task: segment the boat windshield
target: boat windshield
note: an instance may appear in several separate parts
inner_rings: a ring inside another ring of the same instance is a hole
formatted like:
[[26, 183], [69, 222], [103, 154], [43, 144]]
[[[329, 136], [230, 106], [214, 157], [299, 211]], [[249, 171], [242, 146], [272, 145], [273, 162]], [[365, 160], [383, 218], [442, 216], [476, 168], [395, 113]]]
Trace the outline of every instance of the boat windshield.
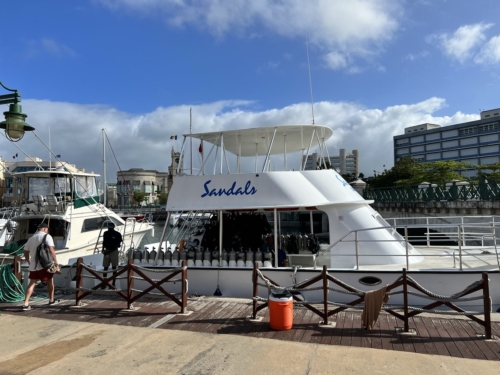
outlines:
[[97, 189], [95, 181], [95, 177], [91, 176], [77, 176], [75, 179], [75, 190], [77, 197], [82, 198], [86, 198], [93, 197], [98, 195]]
[[63, 195], [71, 193], [69, 178], [65, 177], [30, 177], [29, 180], [29, 197], [33, 197], [35, 195], [40, 195], [44, 196], [51, 195]]

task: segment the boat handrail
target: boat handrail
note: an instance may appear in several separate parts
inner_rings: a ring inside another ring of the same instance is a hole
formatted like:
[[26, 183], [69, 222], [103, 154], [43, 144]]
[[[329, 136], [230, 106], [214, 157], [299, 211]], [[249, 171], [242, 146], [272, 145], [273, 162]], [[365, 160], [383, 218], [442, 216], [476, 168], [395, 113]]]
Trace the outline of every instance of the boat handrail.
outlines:
[[[447, 233], [447, 235], [457, 239], [457, 243], [459, 256], [459, 269], [463, 271], [462, 248], [466, 245], [467, 241], [473, 241], [481, 240], [481, 246], [485, 246], [485, 238], [491, 238], [494, 246], [498, 268], [500, 271], [500, 260], [497, 247], [496, 234], [496, 230], [497, 223], [493, 222], [488, 223], [470, 223], [448, 224], [427, 224], [429, 225], [420, 224], [397, 226], [382, 226], [358, 229], [350, 231], [326, 248], [321, 249], [315, 254], [313, 254], [314, 268], [317, 268], [317, 259], [324, 255], [340, 243], [353, 241], [355, 245], [356, 269], [359, 269], [359, 251], [358, 244], [365, 241], [358, 239], [359, 232], [364, 232], [383, 229], [395, 231], [399, 228], [404, 229], [405, 233], [401, 237], [404, 242], [406, 262], [406, 268], [409, 269], [412, 246], [409, 240], [408, 229], [426, 227], [427, 229], [425, 236], [410, 236], [414, 239], [422, 238], [426, 240], [427, 248], [431, 248], [430, 239], [440, 242], [443, 232], [431, 233], [429, 229], [436, 228], [457, 228], [457, 232]], [[469, 228], [488, 228], [492, 233], [464, 231], [464, 227]], [[457, 250], [455, 249], [453, 253], [454, 259], [454, 269], [456, 266], [455, 254]], [[346, 240], [350, 235], [354, 235], [354, 240]], [[402, 242], [396, 238], [393, 240], [386, 240], [392, 242]], [[446, 242], [446, 239], [441, 240]], [[373, 243], [373, 240], [368, 241]]]

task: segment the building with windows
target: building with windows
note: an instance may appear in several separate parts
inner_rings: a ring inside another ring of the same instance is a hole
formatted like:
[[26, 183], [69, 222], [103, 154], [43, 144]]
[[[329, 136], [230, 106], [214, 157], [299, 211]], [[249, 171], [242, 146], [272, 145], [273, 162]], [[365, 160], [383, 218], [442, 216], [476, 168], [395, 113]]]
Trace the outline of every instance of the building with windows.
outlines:
[[24, 181], [24, 177], [14, 177], [14, 173], [38, 170], [54, 170], [52, 171], [65, 170], [71, 172], [85, 172], [85, 169], [81, 168], [77, 168], [74, 164], [56, 161], [43, 161], [42, 159], [35, 157], [27, 157], [22, 161], [10, 161], [0, 158], [0, 193], [2, 201], [2, 207], [14, 206], [20, 203], [22, 194], [27, 182]]
[[[352, 153], [347, 153], [345, 149], [339, 149], [339, 156], [330, 156], [329, 159], [330, 166], [339, 171], [340, 174], [344, 175], [346, 174], [358, 176], [359, 174], [359, 154], [358, 150], [353, 150]], [[308, 156], [305, 167], [306, 170], [312, 170], [317, 168], [321, 163], [320, 156], [316, 153], [312, 153], [314, 154]]]
[[175, 152], [173, 148], [171, 152], [172, 163], [167, 172], [159, 172], [155, 170], [145, 170], [141, 168], [132, 168], [126, 171], [121, 171], [117, 172], [116, 194], [116, 204], [119, 206], [128, 206], [132, 204], [133, 191], [140, 191], [146, 194], [143, 204], [152, 204], [157, 203], [158, 195], [163, 192], [168, 193], [173, 183], [174, 178], [177, 174], [177, 167], [179, 162], [180, 152]]
[[[405, 134], [393, 137], [394, 147], [394, 160], [395, 164], [401, 157], [410, 156], [420, 162], [432, 162], [446, 160], [454, 160], [475, 165], [485, 165], [500, 162], [500, 108], [481, 112], [481, 119], [474, 121], [442, 127], [435, 124], [428, 124], [416, 125], [405, 128]], [[477, 169], [471, 168], [465, 171], [459, 171], [462, 175], [471, 177], [476, 175]]]

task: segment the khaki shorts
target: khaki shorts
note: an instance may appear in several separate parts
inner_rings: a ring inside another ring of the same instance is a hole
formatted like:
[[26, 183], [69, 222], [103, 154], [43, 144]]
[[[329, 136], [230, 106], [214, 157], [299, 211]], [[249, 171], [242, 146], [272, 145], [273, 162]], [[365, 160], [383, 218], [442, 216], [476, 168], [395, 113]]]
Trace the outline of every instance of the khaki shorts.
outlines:
[[119, 253], [118, 249], [114, 250], [114, 251], [107, 255], [104, 255], [103, 260], [103, 267], [109, 267], [111, 264], [112, 266], [113, 267], [117, 267], [119, 262]]

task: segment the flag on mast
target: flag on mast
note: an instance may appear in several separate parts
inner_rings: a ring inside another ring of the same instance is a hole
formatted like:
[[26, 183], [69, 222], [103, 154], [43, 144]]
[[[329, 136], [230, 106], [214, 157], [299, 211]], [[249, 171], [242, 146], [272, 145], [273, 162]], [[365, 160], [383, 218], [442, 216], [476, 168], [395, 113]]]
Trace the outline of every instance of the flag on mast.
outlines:
[[198, 151], [199, 149], [199, 153], [202, 153], [203, 151], [203, 147], [202, 143], [200, 143], [199, 147]]

